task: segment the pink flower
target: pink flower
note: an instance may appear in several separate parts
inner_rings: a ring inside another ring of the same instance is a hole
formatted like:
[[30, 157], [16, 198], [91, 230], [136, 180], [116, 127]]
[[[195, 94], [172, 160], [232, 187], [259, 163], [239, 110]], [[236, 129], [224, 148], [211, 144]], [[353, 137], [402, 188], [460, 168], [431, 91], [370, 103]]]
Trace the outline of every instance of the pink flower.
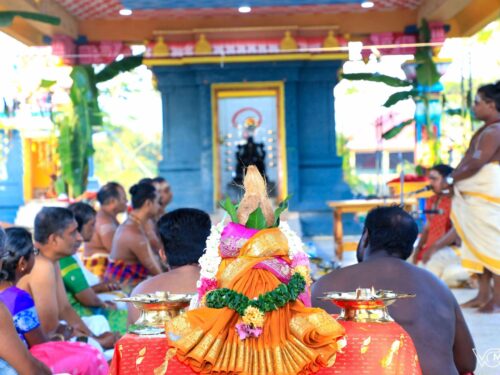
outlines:
[[253, 328], [250, 326], [243, 323], [238, 323], [235, 327], [239, 336], [241, 340], [244, 340], [249, 337], [259, 337], [262, 333], [262, 328]]
[[299, 252], [293, 257], [291, 268], [294, 268], [298, 266], [304, 266], [309, 267], [310, 263], [309, 262], [309, 258], [307, 254], [303, 252]]
[[199, 281], [200, 281], [199, 285], [197, 289], [199, 295], [199, 299], [201, 302], [201, 300], [207, 292], [211, 291], [212, 290], [217, 289], [217, 280], [215, 279], [210, 279], [202, 277]]

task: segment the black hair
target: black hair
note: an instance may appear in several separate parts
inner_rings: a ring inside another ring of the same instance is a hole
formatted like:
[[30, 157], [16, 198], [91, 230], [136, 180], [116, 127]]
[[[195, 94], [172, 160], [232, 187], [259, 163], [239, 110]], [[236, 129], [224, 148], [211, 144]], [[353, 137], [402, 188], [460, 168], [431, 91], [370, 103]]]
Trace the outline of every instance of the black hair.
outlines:
[[119, 184], [115, 182], [108, 182], [100, 188], [97, 194], [97, 199], [100, 204], [100, 205], [104, 205], [108, 203], [109, 203], [109, 201], [113, 199], [117, 199], [117, 201], [120, 197], [120, 190], [124, 188]]
[[500, 112], [500, 81], [496, 82], [498, 83], [494, 83], [481, 86], [478, 90], [478, 92], [482, 94], [484, 98], [492, 101], [496, 104], [495, 105], [497, 111]]
[[167, 182], [166, 179], [160, 176], [158, 176], [152, 179], [153, 183], [165, 183]]
[[42, 244], [46, 244], [50, 235], [53, 234], [62, 234], [67, 227], [75, 220], [74, 214], [69, 209], [60, 207], [43, 207], [41, 211], [36, 215], [34, 223], [34, 237], [36, 241]]
[[206, 240], [210, 233], [211, 223], [210, 217], [206, 212], [192, 208], [181, 208], [170, 212], [162, 216], [157, 225], [161, 240], [163, 244], [169, 265], [173, 267], [183, 266], [189, 264], [198, 263], [199, 259], [203, 254], [205, 247]]
[[145, 202], [149, 200], [153, 201], [156, 197], [156, 188], [152, 184], [144, 183], [139, 183], [132, 186], [129, 191], [131, 195], [132, 208], [137, 209], [141, 208], [145, 203]]
[[433, 170], [437, 172], [444, 178], [448, 177], [452, 173], [454, 169], [450, 166], [445, 164], [439, 164], [434, 166], [429, 170]]
[[379, 207], [372, 210], [368, 213], [365, 223], [365, 228], [368, 233], [368, 240], [371, 252], [374, 253], [380, 250], [385, 250], [390, 254], [405, 260], [410, 256], [413, 250], [413, 246], [418, 234], [418, 228], [414, 219], [406, 212], [398, 206], [390, 206], [386, 207]]
[[2, 267], [0, 273], [0, 280], [11, 281], [15, 281], [15, 272], [21, 258], [25, 258], [27, 260], [32, 256], [34, 247], [31, 233], [24, 228], [18, 227], [12, 227], [6, 229], [5, 251], [1, 258], [2, 260]]
[[0, 229], [0, 258], [2, 257], [5, 251], [6, 234], [4, 229], [1, 226]]
[[81, 202], [77, 202], [72, 204], [67, 207], [74, 215], [74, 217], [77, 222], [78, 227], [78, 231], [81, 232], [82, 228], [86, 224], [96, 216], [96, 211], [93, 207], [86, 203]]
[[151, 178], [147, 177], [148, 178], [143, 178], [140, 180], [139, 180], [138, 184], [143, 184], [141, 183], [150, 184], [152, 185], [154, 182], [155, 181]]

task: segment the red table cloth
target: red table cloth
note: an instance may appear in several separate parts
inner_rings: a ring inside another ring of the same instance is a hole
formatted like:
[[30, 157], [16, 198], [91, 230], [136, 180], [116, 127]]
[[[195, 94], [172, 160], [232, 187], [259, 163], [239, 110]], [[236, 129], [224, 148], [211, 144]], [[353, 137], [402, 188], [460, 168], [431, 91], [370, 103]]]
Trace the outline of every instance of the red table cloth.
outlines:
[[[317, 374], [370, 375], [421, 375], [421, 372], [416, 351], [409, 335], [397, 323], [357, 323], [340, 321], [346, 330], [346, 345], [337, 355], [336, 361], [333, 367], [320, 370]], [[154, 375], [173, 374], [177, 375], [194, 374], [191, 369], [178, 361], [175, 355], [175, 349], [169, 348], [165, 336], [150, 337], [127, 334], [119, 340], [115, 347], [115, 351], [109, 374], [116, 375], [127, 375], [131, 374], [146, 375]]]

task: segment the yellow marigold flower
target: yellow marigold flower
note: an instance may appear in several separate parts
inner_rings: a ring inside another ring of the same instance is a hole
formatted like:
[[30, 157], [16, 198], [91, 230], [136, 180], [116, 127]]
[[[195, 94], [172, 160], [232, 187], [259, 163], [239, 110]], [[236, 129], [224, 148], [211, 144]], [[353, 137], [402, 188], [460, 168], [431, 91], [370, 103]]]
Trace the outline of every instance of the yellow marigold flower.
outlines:
[[242, 320], [244, 324], [253, 326], [254, 327], [263, 327], [264, 321], [264, 313], [262, 312], [257, 308], [252, 306], [248, 306], [245, 310]]
[[202, 298], [200, 304], [200, 306], [206, 306], [206, 297], [208, 293], [205, 293]]
[[301, 275], [305, 280], [307, 285], [311, 285], [312, 283], [312, 279], [311, 279], [309, 270], [307, 266], [301, 265], [300, 266], [296, 266], [293, 270], [294, 275], [296, 273], [297, 273]]

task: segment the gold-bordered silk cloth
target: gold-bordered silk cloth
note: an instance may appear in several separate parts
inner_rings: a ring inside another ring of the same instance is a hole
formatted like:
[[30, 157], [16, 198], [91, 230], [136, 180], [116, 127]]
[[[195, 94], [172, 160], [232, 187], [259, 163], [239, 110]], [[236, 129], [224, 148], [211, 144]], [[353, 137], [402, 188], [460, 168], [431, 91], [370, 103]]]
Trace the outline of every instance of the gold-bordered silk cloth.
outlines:
[[[205, 374], [213, 373], [222, 374], [270, 374], [283, 375], [311, 373], [334, 364], [337, 350], [337, 342], [344, 334], [344, 329], [340, 324], [322, 309], [304, 307], [302, 301], [298, 300], [266, 314], [263, 332], [259, 337], [251, 337], [241, 341], [235, 328], [239, 320], [239, 314], [229, 308], [215, 309], [204, 307], [187, 312], [167, 323], [167, 334], [169, 345], [177, 349], [177, 357], [196, 371]], [[271, 272], [265, 269], [253, 267], [261, 262], [278, 258], [288, 261], [288, 241], [278, 228], [260, 230], [245, 243], [236, 257], [223, 259], [218, 272], [218, 286], [230, 288], [252, 299], [276, 288], [281, 281]]]

